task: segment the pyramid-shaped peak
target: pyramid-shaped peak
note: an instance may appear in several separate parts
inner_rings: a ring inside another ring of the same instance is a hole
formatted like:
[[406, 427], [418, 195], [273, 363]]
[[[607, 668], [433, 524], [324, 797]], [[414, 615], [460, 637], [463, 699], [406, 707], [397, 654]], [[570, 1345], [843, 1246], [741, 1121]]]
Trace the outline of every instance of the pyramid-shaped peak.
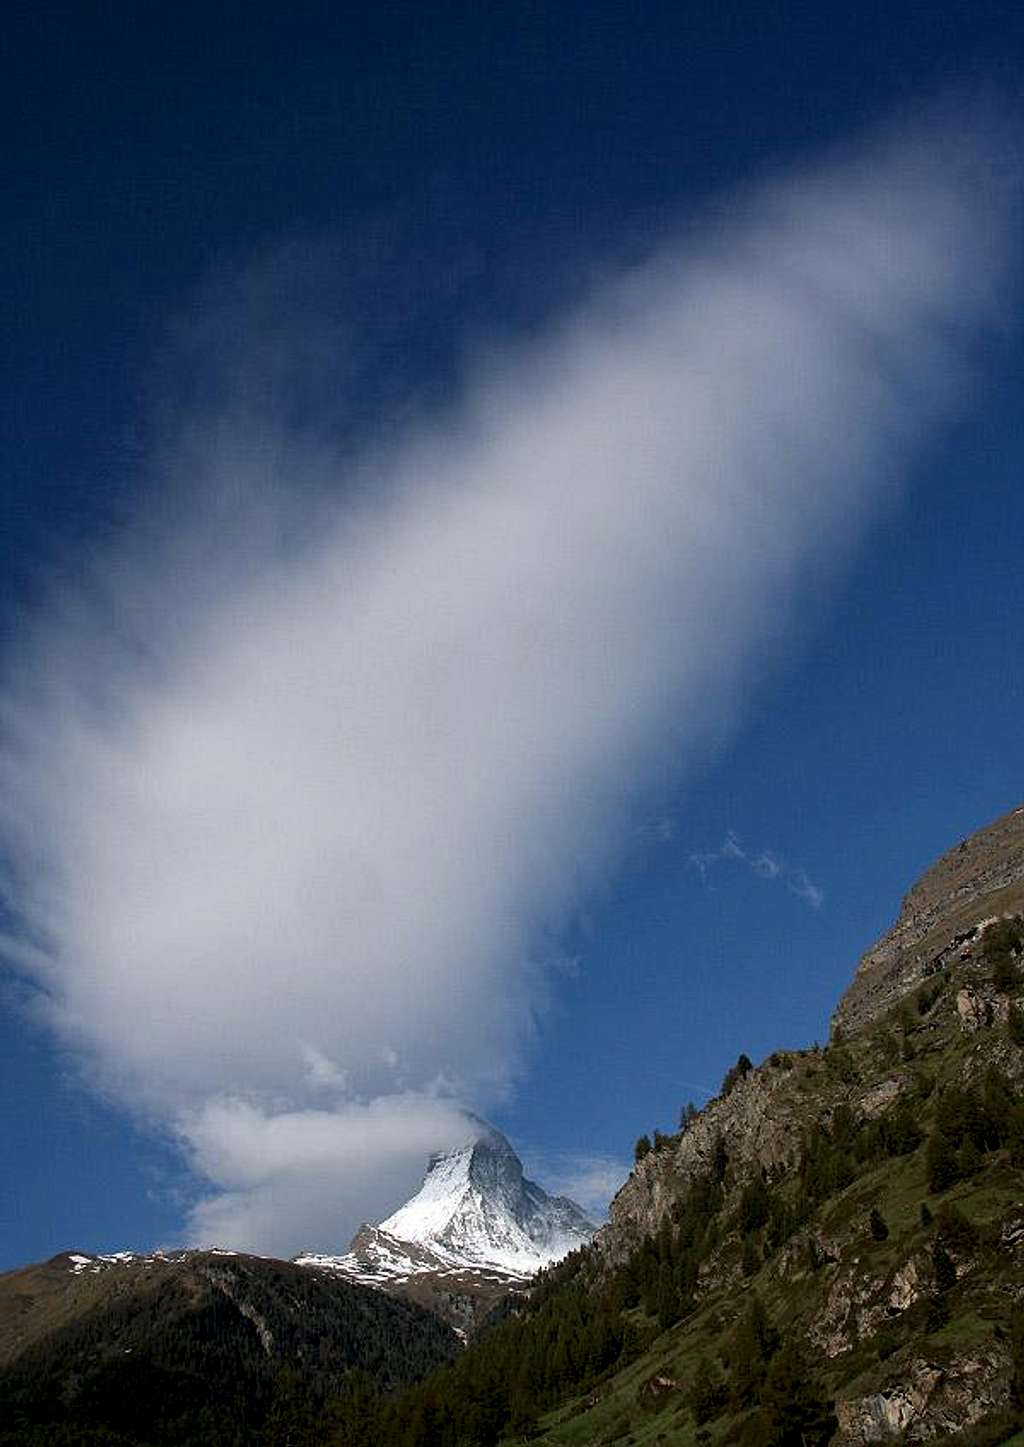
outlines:
[[590, 1239], [594, 1228], [581, 1209], [565, 1198], [550, 1198], [542, 1188], [525, 1178], [521, 1161], [505, 1136], [497, 1128], [471, 1115], [466, 1141], [432, 1157], [418, 1194], [380, 1224], [380, 1230], [399, 1241], [420, 1244], [454, 1261], [498, 1266], [528, 1275]]

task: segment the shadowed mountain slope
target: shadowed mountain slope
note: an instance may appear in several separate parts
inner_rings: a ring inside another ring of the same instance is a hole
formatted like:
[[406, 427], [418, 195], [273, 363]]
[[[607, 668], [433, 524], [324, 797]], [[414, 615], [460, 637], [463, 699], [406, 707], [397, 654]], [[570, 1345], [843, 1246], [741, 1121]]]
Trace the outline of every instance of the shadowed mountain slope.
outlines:
[[164, 1255], [100, 1257], [72, 1252], [0, 1277], [0, 1423], [20, 1441], [57, 1441], [58, 1429], [72, 1422], [85, 1441], [109, 1431], [128, 1442], [183, 1444], [248, 1444], [281, 1395], [297, 1383], [310, 1408], [322, 1403], [358, 1368], [383, 1391], [402, 1386], [453, 1356], [458, 1338], [435, 1316], [410, 1303], [283, 1262], [229, 1253], [189, 1251]]

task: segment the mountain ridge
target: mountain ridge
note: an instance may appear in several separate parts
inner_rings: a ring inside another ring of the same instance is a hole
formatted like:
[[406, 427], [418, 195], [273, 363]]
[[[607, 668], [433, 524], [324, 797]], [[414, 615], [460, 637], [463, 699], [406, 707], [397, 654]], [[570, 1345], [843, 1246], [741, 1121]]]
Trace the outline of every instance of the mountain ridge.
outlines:
[[131, 1444], [158, 1441], [182, 1446], [216, 1441], [219, 1447], [248, 1447], [292, 1380], [300, 1378], [311, 1409], [317, 1409], [356, 1371], [368, 1374], [382, 1390], [398, 1388], [453, 1357], [460, 1341], [433, 1312], [344, 1280], [329, 1280], [287, 1262], [223, 1251], [186, 1251], [141, 1255], [122, 1253], [101, 1257], [70, 1251], [0, 1277], [0, 1442], [64, 1442], [63, 1429], [73, 1425], [75, 1443]]

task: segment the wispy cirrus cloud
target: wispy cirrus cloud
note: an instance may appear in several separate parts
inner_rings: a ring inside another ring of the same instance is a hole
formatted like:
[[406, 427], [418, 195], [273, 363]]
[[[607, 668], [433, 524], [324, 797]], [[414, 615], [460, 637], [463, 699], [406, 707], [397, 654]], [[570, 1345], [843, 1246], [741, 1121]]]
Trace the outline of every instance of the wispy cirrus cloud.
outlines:
[[[216, 379], [175, 416], [156, 466], [159, 501], [56, 581], [0, 678], [0, 849], [16, 966], [35, 983], [37, 1010], [102, 1090], [180, 1140], [207, 1192], [186, 1228], [190, 1238], [278, 1251], [342, 1244], [363, 1215], [383, 1215], [417, 1182], [424, 1152], [464, 1133], [459, 1104], [483, 1111], [507, 1095], [528, 1059], [560, 927], [628, 848], [637, 814], [656, 817], [656, 782], [689, 765], [732, 720], [795, 613], [886, 502], [901, 468], [961, 395], [970, 342], [1003, 308], [1014, 221], [993, 163], [1000, 139], [955, 115], [872, 141], [726, 200], [703, 226], [694, 221], [525, 344], [467, 362], [461, 397], [429, 417], [391, 418], [357, 455], [338, 445], [337, 391], [358, 368], [335, 365], [331, 340], [290, 314], [290, 290], [265, 266], [252, 334], [231, 335], [200, 317], [195, 334]], [[696, 867], [741, 862], [818, 906], [822, 895], [803, 872], [729, 840]], [[296, 407], [263, 404], [288, 391], [312, 360], [315, 376]]]
[[729, 831], [721, 846], [715, 850], [690, 853], [689, 863], [699, 874], [703, 882], [707, 883], [715, 866], [723, 862], [740, 863], [758, 877], [767, 881], [778, 881], [796, 896], [816, 910], [821, 908], [825, 899], [824, 890], [812, 882], [805, 868], [791, 865], [777, 852], [766, 848], [750, 851], [742, 846], [738, 837], [733, 831]]
[[785, 878], [787, 887], [799, 898], [805, 901], [814, 909], [820, 909], [824, 901], [825, 897], [823, 889], [812, 882], [804, 869], [798, 868], [788, 872]]
[[768, 850], [763, 850], [750, 860], [750, 865], [755, 874], [766, 879], [774, 879], [783, 874], [785, 868], [784, 861], [776, 854]]

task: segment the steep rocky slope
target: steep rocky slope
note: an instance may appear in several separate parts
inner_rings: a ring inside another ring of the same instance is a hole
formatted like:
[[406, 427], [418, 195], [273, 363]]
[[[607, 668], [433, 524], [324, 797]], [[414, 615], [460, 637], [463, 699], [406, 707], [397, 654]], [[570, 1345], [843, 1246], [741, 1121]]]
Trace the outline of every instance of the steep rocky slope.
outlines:
[[863, 956], [851, 985], [837, 1007], [833, 1021], [842, 1031], [853, 1032], [875, 1020], [949, 961], [967, 933], [983, 919], [1024, 910], [1024, 805], [1015, 809], [951, 848], [917, 881], [904, 898], [898, 919], [892, 929]]
[[[937, 1010], [923, 1027], [932, 1055], [939, 1049], [940, 1020], [968, 1034], [985, 1023], [986, 1011], [1005, 1024], [1010, 1000], [991, 987], [984, 961], [983, 938], [988, 924], [1024, 910], [1024, 805], [949, 850], [906, 894], [896, 925], [864, 955], [833, 1017], [833, 1041], [850, 1043], [874, 1027], [903, 1026], [896, 1016], [902, 1003], [914, 1014], [913, 996], [938, 981], [951, 985], [944, 1014]], [[804, 1133], [842, 1104], [863, 1119], [877, 1118], [907, 1091], [915, 1073], [907, 1061], [891, 1062], [870, 1040], [861, 1042], [862, 1075], [844, 1080], [842, 1057], [779, 1051], [758, 1067], [740, 1075], [735, 1089], [714, 1099], [667, 1148], [640, 1161], [612, 1203], [610, 1224], [599, 1233], [598, 1244], [613, 1259], [620, 1258], [658, 1227], [689, 1178], [708, 1168], [719, 1140], [723, 1143], [737, 1178], [784, 1168], [798, 1154]], [[990, 1031], [978, 1037], [974, 1072], [991, 1061], [1016, 1072], [1020, 1056]]]

